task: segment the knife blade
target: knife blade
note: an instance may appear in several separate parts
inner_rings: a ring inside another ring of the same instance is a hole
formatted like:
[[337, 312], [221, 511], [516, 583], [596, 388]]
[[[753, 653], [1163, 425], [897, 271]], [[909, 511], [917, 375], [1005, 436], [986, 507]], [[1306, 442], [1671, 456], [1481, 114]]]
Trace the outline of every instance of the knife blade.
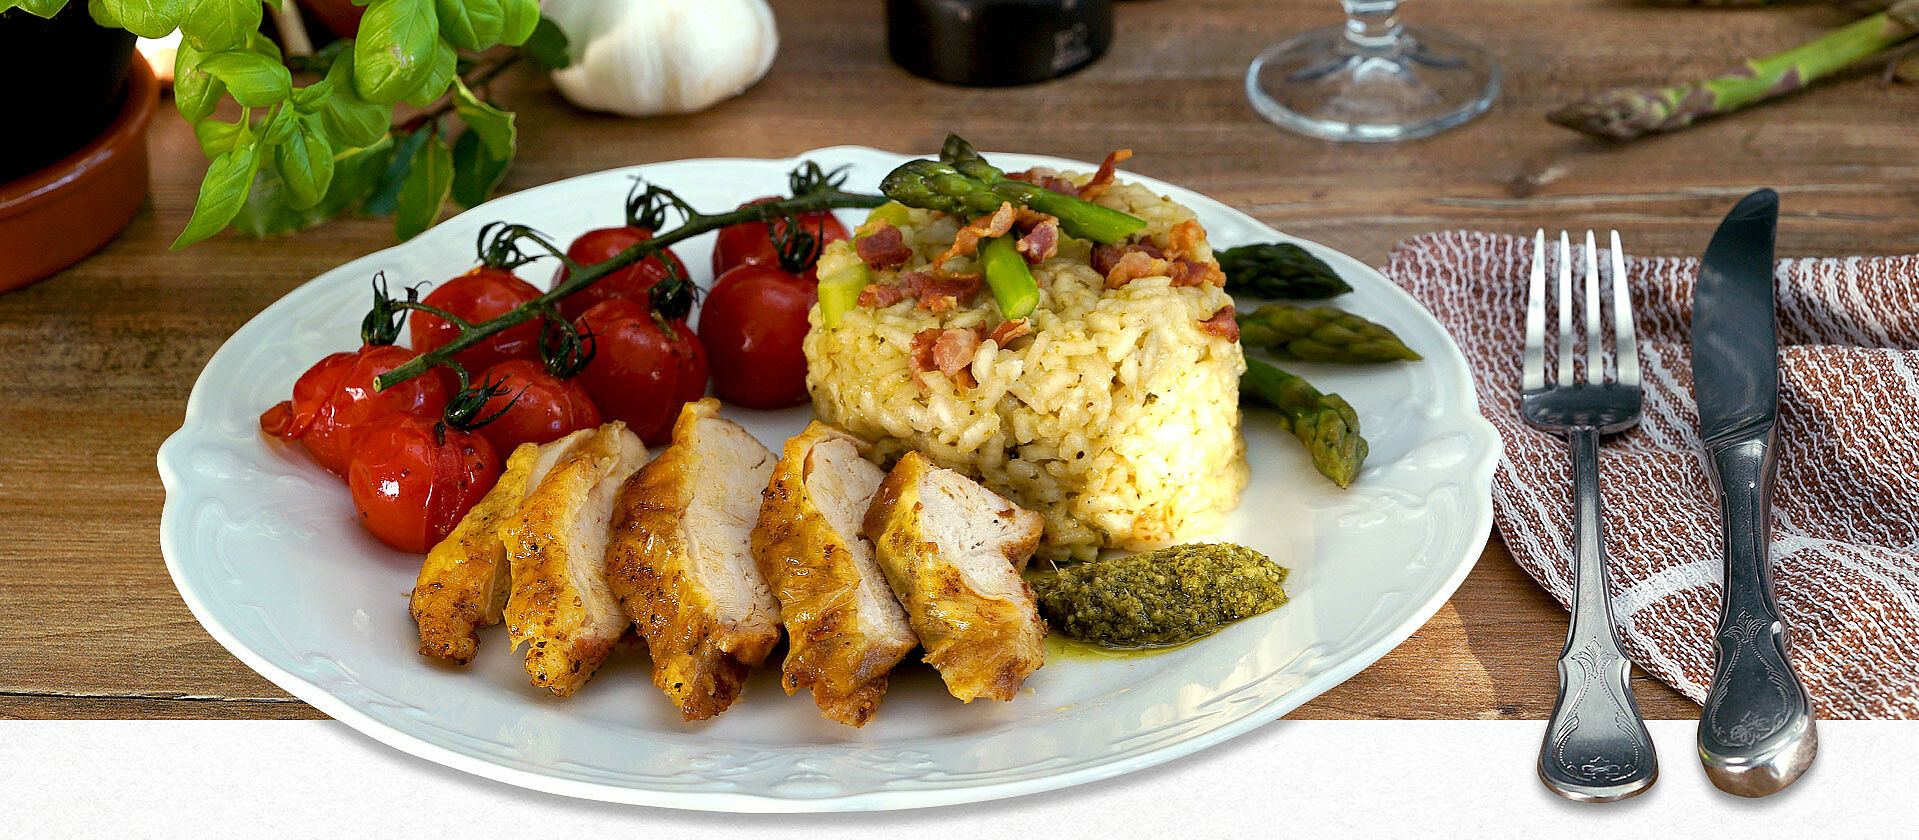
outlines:
[[1777, 344], [1773, 274], [1779, 199], [1775, 191], [1766, 188], [1743, 198], [1729, 213], [1706, 250], [1695, 290], [1692, 331], [1694, 389], [1700, 417], [1700, 432], [1721, 510], [1724, 563], [1721, 611], [1715, 639], [1715, 672], [1697, 733], [1701, 759], [1709, 778], [1720, 789], [1742, 796], [1765, 796], [1789, 785], [1812, 763], [1817, 741], [1809, 697], [1790, 664], [1786, 629], [1774, 596], [1770, 555], [1770, 510], [1776, 459], [1778, 404]]

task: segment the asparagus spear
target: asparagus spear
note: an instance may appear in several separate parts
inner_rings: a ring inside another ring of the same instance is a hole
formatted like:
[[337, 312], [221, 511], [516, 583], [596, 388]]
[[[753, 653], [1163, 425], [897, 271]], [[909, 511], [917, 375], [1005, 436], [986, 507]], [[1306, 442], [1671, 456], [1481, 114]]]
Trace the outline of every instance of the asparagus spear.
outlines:
[[1215, 255], [1226, 276], [1226, 290], [1230, 293], [1263, 298], [1318, 299], [1330, 298], [1351, 291], [1352, 287], [1329, 266], [1300, 246], [1288, 242], [1250, 245], [1218, 251]]
[[1349, 487], [1357, 477], [1368, 450], [1367, 443], [1361, 435], [1357, 415], [1348, 403], [1335, 394], [1323, 394], [1299, 377], [1257, 360], [1247, 359], [1248, 368], [1241, 379], [1241, 400], [1274, 408], [1289, 428], [1306, 446], [1317, 470], [1342, 488]]
[[982, 240], [978, 252], [979, 263], [987, 285], [992, 292], [1004, 318], [1008, 320], [1023, 318], [1030, 314], [1036, 306], [1039, 296], [1037, 283], [1023, 255], [1018, 252], [1015, 237], [1008, 235]]
[[1002, 171], [990, 165], [957, 136], [950, 136], [942, 155], [953, 160], [914, 160], [900, 166], [882, 180], [881, 192], [905, 205], [968, 216], [990, 214], [1006, 201], [1058, 217], [1062, 229], [1069, 235], [1105, 244], [1115, 244], [1146, 226], [1143, 220], [1107, 207], [1005, 177]]
[[1919, 33], [1919, 0], [1900, 0], [1882, 12], [1836, 30], [1810, 42], [1775, 55], [1749, 61], [1740, 68], [1713, 79], [1661, 88], [1617, 88], [1550, 113], [1551, 121], [1593, 135], [1621, 140], [1685, 127], [1700, 119], [1722, 114], [1801, 89], [1814, 81], [1874, 56]]
[[1306, 307], [1276, 303], [1264, 305], [1250, 313], [1238, 315], [1241, 344], [1248, 346], [1264, 347], [1279, 357], [1309, 361], [1360, 364], [1422, 359], [1420, 355], [1412, 350], [1389, 329], [1359, 316], [1328, 306]]

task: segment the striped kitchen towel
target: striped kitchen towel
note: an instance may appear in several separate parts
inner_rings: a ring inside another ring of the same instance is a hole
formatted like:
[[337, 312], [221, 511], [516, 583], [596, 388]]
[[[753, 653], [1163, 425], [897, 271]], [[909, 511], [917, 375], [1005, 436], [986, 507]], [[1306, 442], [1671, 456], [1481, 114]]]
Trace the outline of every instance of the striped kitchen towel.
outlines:
[[[1777, 268], [1781, 388], [1780, 456], [1772, 551], [1776, 583], [1794, 659], [1822, 718], [1919, 718], [1919, 256], [1785, 260]], [[1627, 273], [1638, 321], [1646, 412], [1640, 426], [1603, 443], [1601, 477], [1614, 609], [1624, 647], [1635, 663], [1697, 701], [1704, 698], [1711, 675], [1720, 582], [1718, 511], [1700, 446], [1691, 380], [1688, 332], [1697, 259], [1628, 258]], [[1520, 566], [1564, 605], [1571, 597], [1571, 478], [1565, 441], [1524, 425], [1518, 414], [1523, 318], [1532, 254], [1531, 239], [1472, 232], [1446, 232], [1420, 237], [1395, 247], [1384, 272], [1423, 302], [1454, 335], [1474, 371], [1481, 409], [1506, 442], [1493, 487], [1496, 524]]]

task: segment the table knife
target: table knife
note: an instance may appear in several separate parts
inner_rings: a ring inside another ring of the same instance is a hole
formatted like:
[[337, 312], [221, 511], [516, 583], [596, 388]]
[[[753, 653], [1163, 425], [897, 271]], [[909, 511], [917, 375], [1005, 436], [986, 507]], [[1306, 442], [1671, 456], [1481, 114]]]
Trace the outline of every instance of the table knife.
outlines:
[[1770, 510], [1776, 461], [1778, 405], [1777, 346], [1773, 276], [1778, 195], [1767, 188], [1743, 198], [1722, 223], [1704, 255], [1695, 292], [1691, 331], [1694, 389], [1700, 415], [1700, 432], [1722, 515], [1723, 595], [1715, 642], [1715, 670], [1698, 729], [1698, 748], [1708, 778], [1723, 791], [1747, 797], [1766, 796], [1789, 785], [1812, 763], [1817, 741], [1809, 696], [1789, 664], [1787, 631], [1774, 596], [1770, 555]]

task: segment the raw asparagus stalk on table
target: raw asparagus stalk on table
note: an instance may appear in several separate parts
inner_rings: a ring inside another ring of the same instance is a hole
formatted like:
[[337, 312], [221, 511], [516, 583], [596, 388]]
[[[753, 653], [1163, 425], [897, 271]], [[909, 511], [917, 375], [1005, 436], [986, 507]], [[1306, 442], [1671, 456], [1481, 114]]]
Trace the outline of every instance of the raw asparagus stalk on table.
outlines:
[[1241, 380], [1241, 400], [1274, 409], [1294, 435], [1306, 445], [1316, 469], [1340, 487], [1349, 487], [1357, 477], [1368, 451], [1356, 413], [1347, 402], [1335, 394], [1323, 394], [1302, 378], [1255, 359], [1246, 359], [1247, 369]]
[[1237, 317], [1240, 328], [1240, 341], [1244, 346], [1265, 348], [1278, 357], [1319, 362], [1363, 364], [1422, 359], [1389, 329], [1366, 319], [1330, 306], [1307, 307], [1274, 302]]
[[1226, 290], [1231, 294], [1273, 299], [1326, 299], [1350, 292], [1353, 288], [1327, 264], [1298, 245], [1287, 243], [1267, 243], [1242, 246], [1215, 252], [1215, 256], [1226, 276]]
[[1661, 88], [1618, 88], [1573, 104], [1549, 114], [1551, 121], [1596, 136], [1621, 140], [1683, 128], [1701, 119], [1726, 113], [1799, 90], [1819, 79], [1872, 58], [1919, 35], [1919, 0], [1899, 0], [1882, 12], [1830, 32], [1820, 38], [1781, 53], [1748, 61], [1744, 66], [1720, 77]]

